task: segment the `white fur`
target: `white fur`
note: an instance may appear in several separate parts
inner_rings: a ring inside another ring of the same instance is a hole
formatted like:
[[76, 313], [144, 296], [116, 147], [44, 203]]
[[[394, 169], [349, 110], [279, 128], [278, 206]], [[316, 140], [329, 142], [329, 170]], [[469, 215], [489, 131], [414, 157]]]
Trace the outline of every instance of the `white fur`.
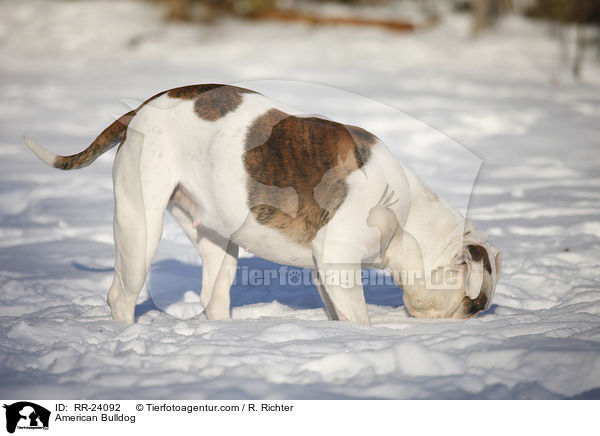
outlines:
[[48, 165], [52, 166], [57, 156], [57, 155], [51, 152], [40, 145], [28, 137], [23, 137], [27, 145], [36, 155], [40, 159]]

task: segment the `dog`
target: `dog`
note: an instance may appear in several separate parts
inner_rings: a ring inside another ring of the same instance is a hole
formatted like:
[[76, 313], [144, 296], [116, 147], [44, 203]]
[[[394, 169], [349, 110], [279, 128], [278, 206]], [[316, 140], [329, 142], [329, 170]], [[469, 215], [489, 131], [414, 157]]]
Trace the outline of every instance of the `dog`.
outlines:
[[162, 234], [164, 211], [169, 210], [197, 249], [203, 266], [201, 301], [209, 320], [230, 319], [230, 291], [240, 246], [258, 256], [282, 264], [311, 268], [329, 319], [371, 324], [361, 282], [343, 285], [338, 278], [347, 271], [360, 273], [361, 267], [370, 266], [388, 270], [402, 290], [405, 307], [411, 316], [426, 318], [467, 318], [489, 308], [501, 270], [501, 255], [482, 232], [430, 190], [407, 168], [402, 165], [376, 136], [362, 128], [299, 113], [249, 89], [229, 85], [207, 84], [174, 88], [155, 95], [111, 124], [83, 151], [71, 156], [58, 156], [25, 137], [28, 147], [45, 163], [62, 170], [80, 169], [92, 163], [99, 155], [118, 145], [113, 170], [115, 205], [114, 221], [115, 259], [114, 278], [107, 298], [114, 320], [133, 324], [135, 303], [142, 288]]

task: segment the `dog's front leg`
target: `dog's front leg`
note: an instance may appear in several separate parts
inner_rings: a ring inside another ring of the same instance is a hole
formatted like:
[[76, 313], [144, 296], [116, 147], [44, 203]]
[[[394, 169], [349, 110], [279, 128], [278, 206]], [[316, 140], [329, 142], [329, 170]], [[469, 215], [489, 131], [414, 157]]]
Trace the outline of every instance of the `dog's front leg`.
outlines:
[[317, 269], [312, 269], [313, 279], [316, 286], [320, 296], [324, 304], [327, 314], [332, 321], [337, 321], [339, 319], [332, 301], [331, 300], [324, 285], [324, 280], [322, 281], [320, 277]]
[[[361, 253], [348, 244], [340, 243], [328, 243], [327, 248], [327, 257], [328, 261], [324, 261], [324, 250], [320, 244], [316, 242], [313, 246], [313, 256], [319, 281], [317, 285], [329, 315], [331, 319], [356, 322], [365, 325], [370, 324], [361, 278]], [[345, 261], [338, 263], [332, 261], [338, 256]]]

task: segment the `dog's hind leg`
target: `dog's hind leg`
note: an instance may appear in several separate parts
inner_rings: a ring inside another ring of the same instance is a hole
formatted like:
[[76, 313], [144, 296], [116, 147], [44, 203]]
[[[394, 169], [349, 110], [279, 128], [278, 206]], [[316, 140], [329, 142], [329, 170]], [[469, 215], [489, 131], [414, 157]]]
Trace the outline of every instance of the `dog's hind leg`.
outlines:
[[113, 178], [115, 194], [114, 229], [113, 227], [116, 254], [114, 279], [107, 298], [114, 320], [133, 324], [136, 301], [146, 279], [147, 273], [159, 243], [163, 227], [163, 216], [173, 188], [162, 176], [160, 168], [154, 168], [144, 174], [142, 162], [142, 146], [146, 147], [143, 134], [130, 129], [127, 134], [127, 138], [117, 155], [113, 170]]
[[181, 203], [170, 203], [169, 210], [173, 216], [179, 223], [197, 250], [202, 259], [202, 287], [200, 299], [209, 320], [230, 319], [230, 289], [235, 277], [239, 247], [231, 241], [195, 223], [196, 219], [190, 211], [184, 209], [185, 205]]
[[203, 273], [201, 297], [201, 303], [205, 306], [205, 311], [209, 320], [230, 319], [230, 289], [235, 277], [239, 247], [231, 241], [216, 239], [205, 236], [195, 245], [202, 259], [203, 269]]

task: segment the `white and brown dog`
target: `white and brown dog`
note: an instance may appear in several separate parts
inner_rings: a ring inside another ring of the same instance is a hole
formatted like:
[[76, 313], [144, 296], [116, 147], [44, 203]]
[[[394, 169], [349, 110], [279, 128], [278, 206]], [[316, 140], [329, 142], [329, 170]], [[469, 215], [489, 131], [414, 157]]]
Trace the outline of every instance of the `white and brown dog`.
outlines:
[[[107, 297], [115, 320], [133, 323], [135, 303], [144, 283], [162, 233], [164, 211], [168, 208], [202, 256], [203, 272], [201, 300], [209, 320], [230, 318], [230, 288], [240, 246], [259, 256], [278, 263], [311, 268], [315, 274], [317, 286], [330, 318], [370, 324], [361, 281], [348, 286], [328, 278], [341, 276], [331, 272], [359, 271], [366, 264], [389, 270], [403, 288], [405, 305], [409, 313], [418, 317], [443, 318], [466, 318], [489, 307], [501, 267], [501, 256], [482, 233], [428, 189], [411, 172], [400, 164], [381, 141], [361, 128], [319, 118], [299, 115], [258, 93], [234, 86], [210, 84], [181, 87], [157, 94], [107, 127], [86, 150], [72, 156], [57, 156], [27, 138], [27, 146], [48, 165], [65, 170], [85, 167], [109, 149], [119, 144], [113, 171], [115, 200], [114, 233], [116, 252], [114, 280]], [[441, 269], [444, 280], [433, 283], [430, 276]]]

